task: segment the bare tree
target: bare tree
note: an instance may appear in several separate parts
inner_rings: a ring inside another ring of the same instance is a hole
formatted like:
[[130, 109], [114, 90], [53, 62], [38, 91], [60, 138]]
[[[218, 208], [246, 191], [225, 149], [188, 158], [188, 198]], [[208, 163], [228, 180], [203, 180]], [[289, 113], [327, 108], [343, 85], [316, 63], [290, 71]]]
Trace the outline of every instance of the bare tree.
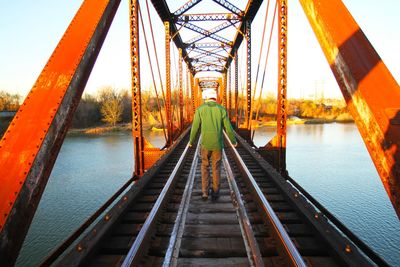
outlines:
[[19, 107], [20, 97], [21, 99], [20, 95], [16, 94], [11, 94], [7, 92], [0, 90], [0, 111], [4, 111], [2, 110], [9, 111], [16, 111]]
[[123, 109], [122, 96], [112, 88], [110, 87], [105, 87], [101, 89], [99, 93], [100, 111], [102, 115], [102, 120], [107, 123], [113, 126], [115, 126], [117, 122], [121, 121], [122, 112], [123, 114]]

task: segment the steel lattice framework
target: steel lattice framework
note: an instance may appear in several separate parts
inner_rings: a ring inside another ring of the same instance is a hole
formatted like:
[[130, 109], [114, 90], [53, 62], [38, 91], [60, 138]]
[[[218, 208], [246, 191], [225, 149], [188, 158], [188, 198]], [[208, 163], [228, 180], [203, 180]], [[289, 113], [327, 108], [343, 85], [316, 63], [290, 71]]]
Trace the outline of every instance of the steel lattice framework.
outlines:
[[[173, 40], [178, 48], [182, 49], [182, 55], [187, 64], [190, 71], [194, 74], [205, 71], [213, 71], [226, 73], [229, 67], [230, 63], [243, 39], [243, 34], [246, 23], [250, 25], [262, 2], [263, 1], [249, 1], [245, 10], [242, 10], [226, 0], [211, 0], [215, 3], [224, 8], [227, 12], [223, 13], [191, 14], [187, 13], [195, 6], [201, 3], [203, 0], [190, 0], [174, 12], [171, 12], [165, 0], [159, 1], [152, 0], [153, 5], [164, 22], [168, 21], [171, 24], [170, 31], [171, 36], [174, 36]], [[183, 28], [198, 34], [197, 36], [184, 40], [180, 29]], [[217, 22], [222, 21], [217, 25], [210, 23], [210, 28], [204, 28], [204, 23], [200, 25], [195, 23], [202, 22]], [[228, 31], [230, 33], [236, 33], [229, 40], [226, 36]]]

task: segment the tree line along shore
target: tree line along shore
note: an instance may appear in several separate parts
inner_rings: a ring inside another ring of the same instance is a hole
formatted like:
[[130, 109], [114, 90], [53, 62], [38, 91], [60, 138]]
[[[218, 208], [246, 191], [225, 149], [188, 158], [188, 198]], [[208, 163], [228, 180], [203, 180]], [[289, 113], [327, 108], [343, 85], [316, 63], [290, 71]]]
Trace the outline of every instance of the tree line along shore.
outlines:
[[[116, 90], [110, 87], [104, 87], [94, 94], [84, 94], [76, 110], [69, 133], [72, 134], [100, 134], [118, 131], [130, 131], [132, 118], [132, 98], [129, 90]], [[289, 99], [287, 107], [288, 124], [328, 123], [333, 122], [352, 122], [353, 120], [348, 112], [344, 101], [337, 99]], [[159, 109], [159, 104], [163, 110], [163, 103], [162, 99], [159, 100], [148, 91], [144, 90], [142, 93], [142, 112], [144, 120], [143, 125], [146, 130], [152, 130], [156, 131], [162, 129], [162, 121]], [[252, 127], [272, 126], [276, 125], [276, 99], [271, 96], [267, 97], [254, 103], [255, 109], [253, 110]], [[0, 113], [18, 110], [21, 100], [19, 95], [0, 91]], [[172, 103], [173, 121], [178, 121], [179, 112], [178, 109], [178, 91], [172, 91]], [[0, 117], [0, 135], [4, 132], [12, 118], [9, 116]], [[244, 118], [245, 99], [241, 96], [238, 101], [239, 107], [239, 117]], [[163, 116], [165, 120], [165, 113]]]

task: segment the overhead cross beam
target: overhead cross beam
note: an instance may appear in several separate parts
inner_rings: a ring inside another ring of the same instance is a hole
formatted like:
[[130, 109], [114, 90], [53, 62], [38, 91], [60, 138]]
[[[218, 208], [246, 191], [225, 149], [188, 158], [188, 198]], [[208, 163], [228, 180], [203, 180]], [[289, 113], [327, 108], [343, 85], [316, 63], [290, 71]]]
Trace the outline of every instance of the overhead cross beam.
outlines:
[[234, 5], [228, 1], [224, 0], [213, 0], [214, 2], [218, 4], [235, 14], [242, 17], [243, 11], [238, 8]]
[[[175, 16], [178, 16], [184, 13], [189, 10], [196, 5], [202, 1], [203, 0], [190, 0], [187, 2], [177, 10], [174, 13]], [[154, 1], [152, 1], [153, 3], [154, 5]]]
[[186, 50], [193, 50], [197, 48], [221, 48], [225, 50], [224, 48], [231, 48], [231, 45], [226, 45], [222, 43], [218, 42], [211, 42], [206, 43], [197, 43], [187, 44]]
[[[182, 56], [185, 60], [186, 63], [192, 74], [194, 74], [194, 70], [192, 64], [187, 60], [188, 58], [187, 52], [185, 48], [185, 44], [183, 42], [174, 22], [173, 21], [173, 16], [172, 16], [167, 4], [165, 0], [151, 0], [151, 1], [153, 5], [160, 17], [163, 22], [170, 22], [170, 32], [171, 36], [174, 36], [173, 40], [175, 44], [178, 48], [182, 48]], [[202, 0], [191, 0], [193, 1], [188, 1], [185, 5], [191, 6], [187, 9], [183, 8], [183, 12], [181, 14], [185, 12], [192, 7], [200, 2]], [[180, 15], [179, 12], [174, 15]]]
[[[247, 6], [243, 15], [243, 19], [240, 25], [233, 42], [232, 47], [229, 53], [229, 57], [227, 63], [226, 61], [225, 69], [228, 69], [233, 59], [243, 40], [243, 33], [245, 32], [246, 26], [246, 21], [252, 22], [260, 7], [263, 1], [261, 0], [253, 0], [248, 2]], [[227, 1], [221, 0], [214, 0], [212, 1], [219, 2], [225, 2]]]
[[228, 58], [222, 55], [218, 54], [218, 52], [209, 51], [201, 49], [193, 49], [193, 51], [199, 54], [192, 58], [195, 59], [196, 59], [200, 57], [204, 57], [204, 56], [217, 58], [226, 62], [227, 59]]
[[233, 23], [241, 21], [241, 17], [235, 14], [229, 13], [217, 13], [211, 14], [213, 13], [210, 13], [206, 14], [185, 14], [178, 16], [174, 16], [174, 21], [179, 22], [200, 21], [229, 21]]
[[207, 30], [203, 28], [193, 24], [189, 23], [183, 23], [178, 21], [177, 24], [182, 25], [182, 26], [200, 34], [200, 35], [191, 39], [187, 42], [187, 44], [191, 44], [199, 41], [206, 38], [211, 38], [225, 45], [230, 45], [231, 41], [227, 39], [216, 34], [216, 33], [221, 31], [231, 26], [232, 26], [232, 24], [227, 22], [225, 22], [210, 30]]

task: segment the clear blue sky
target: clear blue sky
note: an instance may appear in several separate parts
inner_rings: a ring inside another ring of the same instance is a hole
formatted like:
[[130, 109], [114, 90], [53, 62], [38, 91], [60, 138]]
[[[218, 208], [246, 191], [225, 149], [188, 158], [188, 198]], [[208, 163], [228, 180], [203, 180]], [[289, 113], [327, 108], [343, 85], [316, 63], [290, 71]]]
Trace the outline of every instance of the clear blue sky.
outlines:
[[[24, 97], [28, 93], [77, 10], [82, 2], [81, 0], [40, 0], [34, 1], [21, 0], [17, 1], [0, 1], [0, 90], [18, 93]], [[315, 89], [324, 90], [325, 97], [333, 96], [340, 97], [340, 92], [334, 80], [333, 76], [301, 8], [298, 0], [289, 0], [289, 78], [288, 91], [289, 97], [310, 96], [315, 93]], [[400, 21], [398, 14], [400, 7], [400, 0], [384, 0], [380, 1], [364, 0], [345, 0], [344, 2], [392, 73], [396, 80], [400, 81], [400, 54], [398, 48], [400, 44]], [[128, 15], [128, 1], [121, 1], [121, 5], [92, 73], [85, 91], [93, 94], [100, 86], [110, 85], [119, 88], [130, 88], [129, 24]], [[252, 26], [253, 64], [257, 61], [263, 21], [267, 1], [264, 2]], [[163, 62], [164, 56], [164, 44], [163, 27], [157, 15], [153, 13], [159, 53]], [[148, 87], [150, 78], [147, 66], [147, 57], [144, 53], [141, 58], [143, 65], [142, 85]], [[273, 83], [277, 81], [275, 75], [270, 73], [268, 77], [274, 92]], [[244, 1], [231, 1], [241, 7]], [[173, 5], [178, 6], [186, 1], [175, 1]], [[275, 49], [270, 56], [276, 55]], [[143, 8], [145, 1], [141, 1]]]

